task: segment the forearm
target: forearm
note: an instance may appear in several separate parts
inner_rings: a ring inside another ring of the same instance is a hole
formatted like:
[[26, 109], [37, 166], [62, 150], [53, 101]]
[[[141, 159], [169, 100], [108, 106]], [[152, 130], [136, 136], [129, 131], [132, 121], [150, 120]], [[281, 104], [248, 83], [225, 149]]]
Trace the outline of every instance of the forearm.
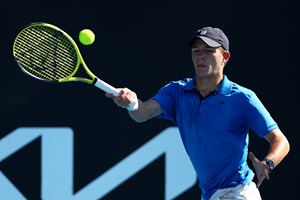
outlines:
[[152, 100], [149, 100], [145, 102], [138, 100], [138, 109], [137, 109], [133, 111], [128, 111], [129, 116], [135, 121], [138, 122], [143, 122], [156, 116], [160, 114], [161, 112], [160, 105], [159, 107], [158, 103]]
[[266, 156], [268, 158], [272, 160], [276, 166], [285, 158], [288, 153], [290, 149], [290, 146], [288, 141], [286, 137], [282, 134], [280, 130], [278, 129], [279, 130], [275, 130], [275, 134], [272, 135], [267, 138], [265, 138], [269, 141], [270, 145], [268, 153]]
[[[159, 104], [154, 100], [150, 99], [144, 102], [138, 99], [136, 93], [132, 91], [127, 88], [121, 88], [123, 89], [119, 89], [120, 93], [120, 95], [116, 95], [109, 93], [105, 93], [105, 96], [112, 99], [116, 105], [122, 108], [127, 109], [129, 115], [134, 121], [139, 122], [143, 122], [156, 116], [157, 116], [162, 113], [162, 111]], [[133, 102], [137, 102], [134, 105], [134, 109], [128, 109], [128, 108], [128, 105]]]
[[128, 110], [128, 113], [129, 115], [134, 121], [139, 122], [143, 122], [147, 120], [147, 118], [145, 116], [145, 110], [143, 109], [143, 105], [144, 103], [140, 100], [138, 100], [138, 109], [131, 111]]

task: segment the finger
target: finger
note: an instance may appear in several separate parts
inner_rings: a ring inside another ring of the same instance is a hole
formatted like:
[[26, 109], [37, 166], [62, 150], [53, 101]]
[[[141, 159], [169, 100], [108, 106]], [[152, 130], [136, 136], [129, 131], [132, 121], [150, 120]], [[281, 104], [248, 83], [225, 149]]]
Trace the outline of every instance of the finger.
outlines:
[[251, 152], [249, 152], [249, 157], [252, 161], [256, 161], [257, 159], [253, 153]]
[[254, 155], [252, 152], [249, 152], [249, 156], [251, 160], [253, 159]]
[[111, 93], [105, 93], [105, 96], [109, 98], [114, 99], [118, 97], [119, 97], [119, 95]]
[[258, 176], [257, 187], [258, 188], [259, 188], [264, 180], [264, 177], [259, 178]]
[[125, 93], [124, 89], [119, 89], [119, 96], [121, 96], [125, 94]]
[[128, 101], [125, 100], [121, 98], [117, 97], [118, 98], [114, 98], [114, 101], [117, 106], [123, 108], [127, 108], [128, 104], [129, 104]]
[[109, 98], [112, 98], [114, 95], [110, 93], [105, 93], [105, 96]]
[[113, 97], [113, 101], [117, 104], [118, 104], [118, 105], [122, 103], [122, 99], [119, 97]]
[[257, 188], [259, 188], [261, 186], [262, 182], [263, 181], [258, 180], [256, 186], [257, 184]]
[[268, 180], [269, 180], [269, 176], [267, 176], [269, 175], [265, 176], [262, 178], [258, 178], [257, 184], [257, 188], [259, 188], [265, 179]]

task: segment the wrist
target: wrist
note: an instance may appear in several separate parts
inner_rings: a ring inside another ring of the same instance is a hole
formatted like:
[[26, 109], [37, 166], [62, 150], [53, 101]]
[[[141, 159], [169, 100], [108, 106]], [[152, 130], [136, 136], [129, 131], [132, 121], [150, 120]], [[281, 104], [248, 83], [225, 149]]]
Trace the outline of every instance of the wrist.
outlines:
[[266, 157], [262, 160], [266, 161], [267, 166], [268, 164], [269, 170], [269, 174], [275, 167], [274, 162], [270, 159]]
[[138, 103], [138, 99], [136, 98], [132, 101], [131, 102], [128, 106], [127, 109], [128, 111], [132, 111], [137, 110], [139, 106]]

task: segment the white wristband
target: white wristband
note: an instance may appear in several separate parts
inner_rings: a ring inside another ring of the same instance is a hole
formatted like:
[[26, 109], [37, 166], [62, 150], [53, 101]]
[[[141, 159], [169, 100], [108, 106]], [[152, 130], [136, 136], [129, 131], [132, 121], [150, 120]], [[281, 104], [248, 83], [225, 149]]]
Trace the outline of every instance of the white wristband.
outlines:
[[131, 101], [132, 102], [128, 105], [127, 110], [132, 111], [139, 109], [138, 108], [138, 99], [133, 99], [135, 100]]

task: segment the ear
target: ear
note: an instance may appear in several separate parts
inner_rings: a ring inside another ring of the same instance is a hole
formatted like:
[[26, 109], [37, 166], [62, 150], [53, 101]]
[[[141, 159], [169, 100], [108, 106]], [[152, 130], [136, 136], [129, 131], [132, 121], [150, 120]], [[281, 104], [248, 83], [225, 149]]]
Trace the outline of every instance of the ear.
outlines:
[[230, 52], [228, 51], [224, 51], [223, 56], [223, 62], [226, 62], [226, 64], [229, 60], [230, 56]]

